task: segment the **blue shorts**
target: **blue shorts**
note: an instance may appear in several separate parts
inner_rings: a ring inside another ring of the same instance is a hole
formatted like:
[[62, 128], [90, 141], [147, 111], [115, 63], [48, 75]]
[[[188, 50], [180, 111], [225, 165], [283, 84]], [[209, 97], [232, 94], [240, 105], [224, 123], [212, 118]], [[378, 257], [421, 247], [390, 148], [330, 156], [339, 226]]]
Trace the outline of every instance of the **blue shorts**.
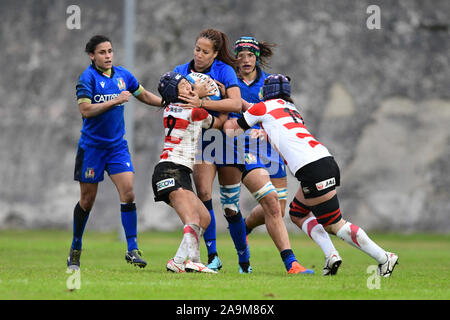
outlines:
[[96, 183], [104, 180], [104, 170], [110, 175], [129, 171], [134, 172], [134, 170], [129, 151], [127, 141], [123, 140], [119, 145], [110, 148], [104, 149], [92, 147], [85, 144], [80, 141], [78, 146], [75, 164], [74, 176], [74, 180], [81, 182], [92, 183]]

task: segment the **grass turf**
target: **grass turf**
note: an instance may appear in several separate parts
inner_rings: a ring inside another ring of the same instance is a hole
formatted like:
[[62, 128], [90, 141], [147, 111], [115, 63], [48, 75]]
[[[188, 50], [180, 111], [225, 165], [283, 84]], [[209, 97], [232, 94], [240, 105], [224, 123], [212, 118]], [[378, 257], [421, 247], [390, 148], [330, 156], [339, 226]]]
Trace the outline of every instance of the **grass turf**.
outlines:
[[[377, 234], [371, 236], [380, 246], [399, 255], [399, 263], [392, 277], [379, 279], [379, 289], [369, 289], [368, 284], [378, 284], [372, 273], [367, 273], [368, 266], [376, 264], [374, 260], [355, 248], [334, 237], [332, 239], [344, 260], [336, 277], [326, 277], [320, 276], [324, 261], [322, 252], [318, 246], [301, 233], [290, 233], [292, 248], [301, 264], [316, 271], [315, 275], [287, 275], [279, 254], [269, 236], [264, 233], [254, 233], [249, 236], [253, 274], [238, 274], [237, 256], [229, 234], [219, 234], [217, 241], [218, 252], [224, 265], [219, 274], [174, 274], [166, 271], [165, 264], [175, 253], [181, 239], [181, 231], [173, 233], [151, 232], [140, 233], [138, 241], [148, 263], [145, 269], [136, 268], [126, 263], [124, 257], [126, 244], [118, 240], [117, 232], [101, 233], [87, 230], [83, 240], [83, 251], [81, 260], [80, 289], [71, 291], [67, 289], [66, 281], [71, 275], [66, 273], [65, 263], [71, 242], [71, 231], [0, 231], [0, 299], [5, 300], [72, 300], [93, 299], [136, 300], [140, 299], [177, 300], [296, 300], [329, 299], [360, 300], [379, 299], [388, 300], [419, 299], [448, 300], [450, 296], [450, 235], [415, 234], [411, 235]], [[202, 261], [208, 260], [203, 240], [201, 246]]]

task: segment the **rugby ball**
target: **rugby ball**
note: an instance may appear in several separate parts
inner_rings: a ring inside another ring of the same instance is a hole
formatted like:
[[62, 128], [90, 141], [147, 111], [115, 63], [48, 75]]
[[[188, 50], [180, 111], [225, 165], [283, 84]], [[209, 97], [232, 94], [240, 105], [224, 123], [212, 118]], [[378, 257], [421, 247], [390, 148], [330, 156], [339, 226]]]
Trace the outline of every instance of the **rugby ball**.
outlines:
[[205, 74], [196, 72], [192, 72], [186, 76], [186, 79], [192, 83], [193, 84], [198, 81], [200, 80], [201, 83], [205, 83], [203, 82], [209, 83], [209, 92], [214, 94], [209, 96], [205, 97], [206, 99], [215, 100], [219, 100], [221, 99], [221, 95], [220, 90], [216, 82], [210, 78], [210, 76]]

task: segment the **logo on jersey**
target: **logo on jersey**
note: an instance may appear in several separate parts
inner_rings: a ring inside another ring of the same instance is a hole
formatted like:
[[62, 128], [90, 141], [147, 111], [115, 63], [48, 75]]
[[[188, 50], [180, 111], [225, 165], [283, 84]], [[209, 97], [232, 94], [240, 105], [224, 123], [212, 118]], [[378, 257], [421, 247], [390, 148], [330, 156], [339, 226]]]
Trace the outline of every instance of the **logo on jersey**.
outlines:
[[125, 90], [126, 88], [126, 86], [124, 80], [122, 78], [118, 78], [117, 80], [118, 88], [121, 90]]
[[248, 164], [252, 164], [257, 162], [257, 157], [250, 153], [246, 153], [248, 154], [245, 154], [245, 162]]
[[103, 81], [101, 81], [100, 84], [103, 89], [105, 85], [105, 82]]
[[119, 95], [115, 93], [113, 94], [108, 94], [102, 95], [98, 94], [94, 96], [94, 102], [99, 103], [106, 102], [104, 101], [109, 101], [119, 96]]
[[93, 168], [87, 168], [85, 172], [85, 178], [88, 179], [93, 179], [95, 177], [95, 173]]
[[174, 178], [170, 178], [168, 179], [162, 180], [156, 183], [156, 187], [158, 192], [165, 189], [170, 187], [174, 187], [175, 185], [175, 180]]
[[325, 189], [336, 185], [336, 182], [334, 177], [329, 179], [316, 183], [316, 187], [318, 191], [320, 191]]

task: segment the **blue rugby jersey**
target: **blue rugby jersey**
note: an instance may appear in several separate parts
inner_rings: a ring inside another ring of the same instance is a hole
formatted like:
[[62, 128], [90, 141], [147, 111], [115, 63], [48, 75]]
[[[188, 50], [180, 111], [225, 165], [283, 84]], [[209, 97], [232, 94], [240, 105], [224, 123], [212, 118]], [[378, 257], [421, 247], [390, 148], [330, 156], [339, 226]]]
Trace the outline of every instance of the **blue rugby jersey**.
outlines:
[[[104, 73], [91, 64], [80, 76], [76, 88], [76, 93], [77, 99], [85, 98], [90, 99], [92, 104], [105, 102], [113, 99], [118, 96], [121, 92], [127, 90], [136, 96], [140, 93], [140, 86], [137, 80], [129, 71], [122, 67], [118, 66], [112, 66], [111, 75]], [[113, 107], [107, 111], [94, 117], [87, 118], [83, 118], [83, 125], [81, 131], [80, 142], [84, 143], [90, 146], [100, 148], [107, 148], [115, 146], [121, 142], [125, 134], [124, 111], [124, 104]]]
[[[212, 65], [204, 71], [202, 73], [210, 76], [211, 78], [220, 82], [224, 85], [226, 89], [233, 87], [238, 87], [238, 80], [235, 72], [233, 68], [229, 65], [219, 60], [215, 59]], [[175, 67], [174, 72], [177, 72], [185, 76], [193, 72], [197, 72], [194, 67], [194, 59], [192, 61]], [[214, 116], [218, 116], [220, 112], [207, 110], [211, 114]]]
[[[261, 68], [257, 66], [257, 76], [255, 80], [251, 84], [247, 84], [243, 79], [238, 78], [238, 83], [241, 93], [241, 98], [250, 103], [257, 103], [261, 102], [262, 98], [260, 92], [264, 84], [264, 81], [270, 74], [264, 72]], [[235, 118], [239, 118], [243, 116], [240, 114], [232, 113], [231, 116]], [[251, 127], [257, 129], [261, 128], [259, 123]]]

